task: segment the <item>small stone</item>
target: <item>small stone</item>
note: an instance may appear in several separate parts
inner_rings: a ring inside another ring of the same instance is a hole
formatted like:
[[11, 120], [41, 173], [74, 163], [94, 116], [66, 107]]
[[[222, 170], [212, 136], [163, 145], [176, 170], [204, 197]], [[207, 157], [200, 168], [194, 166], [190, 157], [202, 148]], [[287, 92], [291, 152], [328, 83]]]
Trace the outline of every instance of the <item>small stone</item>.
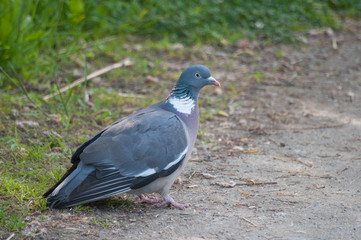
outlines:
[[174, 182], [176, 184], [180, 184], [182, 181], [183, 180], [179, 177], [177, 177]]

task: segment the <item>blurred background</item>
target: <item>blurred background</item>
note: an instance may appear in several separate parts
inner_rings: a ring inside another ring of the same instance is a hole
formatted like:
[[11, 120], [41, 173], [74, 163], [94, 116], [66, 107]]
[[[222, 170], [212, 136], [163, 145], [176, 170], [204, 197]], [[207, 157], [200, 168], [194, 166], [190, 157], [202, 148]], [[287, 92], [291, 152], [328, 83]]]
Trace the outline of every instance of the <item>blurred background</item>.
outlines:
[[[117, 37], [120, 45], [129, 42], [129, 36], [134, 36], [139, 39], [177, 43], [189, 45], [207, 43], [215, 45], [230, 45], [235, 44], [242, 38], [253, 39], [260, 39], [269, 43], [274, 42], [297, 42], [300, 38], [299, 34], [310, 28], [323, 28], [327, 27], [337, 30], [342, 29], [342, 19], [346, 17], [357, 17], [361, 15], [361, 0], [280, 0], [274, 1], [254, 0], [250, 1], [228, 0], [172, 1], [162, 0], [136, 1], [98, 0], [0, 0], [0, 64], [11, 76], [15, 70], [25, 82], [31, 81], [35, 84], [45, 80], [44, 75], [53, 74], [56, 66], [63, 63], [72, 54], [90, 45], [100, 45], [99, 41], [104, 43], [111, 37]], [[4, 87], [8, 79], [1, 75], [0, 86]], [[89, 57], [94, 53], [88, 53]]]

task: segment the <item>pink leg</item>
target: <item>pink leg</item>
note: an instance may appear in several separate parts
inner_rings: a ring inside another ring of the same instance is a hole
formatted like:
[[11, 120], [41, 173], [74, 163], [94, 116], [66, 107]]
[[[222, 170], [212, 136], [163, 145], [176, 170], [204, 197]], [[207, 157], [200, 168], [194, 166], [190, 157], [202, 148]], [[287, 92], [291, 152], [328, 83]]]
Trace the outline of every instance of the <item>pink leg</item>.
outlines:
[[139, 196], [139, 200], [136, 201], [136, 203], [147, 203], [156, 204], [161, 202], [164, 201], [163, 198], [155, 199], [149, 198], [145, 196], [142, 194], [140, 195]]
[[172, 197], [167, 194], [165, 194], [164, 193], [163, 198], [161, 202], [156, 204], [159, 207], [169, 203], [171, 205], [175, 207], [176, 208], [183, 210], [188, 207], [189, 207], [189, 204], [181, 204], [176, 202]]

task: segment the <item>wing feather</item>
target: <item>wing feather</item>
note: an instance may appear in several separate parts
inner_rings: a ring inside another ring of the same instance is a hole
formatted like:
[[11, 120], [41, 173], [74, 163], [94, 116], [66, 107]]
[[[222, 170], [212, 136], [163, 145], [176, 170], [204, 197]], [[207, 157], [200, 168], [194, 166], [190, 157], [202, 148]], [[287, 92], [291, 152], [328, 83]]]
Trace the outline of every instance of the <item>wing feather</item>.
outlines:
[[151, 111], [144, 113], [132, 115], [113, 125], [107, 129], [95, 140], [86, 147], [83, 150], [79, 155], [80, 159], [86, 164], [95, 166], [99, 171], [98, 173], [105, 173], [107, 169], [111, 168], [111, 170], [119, 172], [122, 176], [133, 177], [143, 177], [157, 173], [174, 165], [179, 162], [181, 158], [188, 150], [188, 140], [187, 133], [181, 120], [173, 113], [164, 110], [160, 111]]

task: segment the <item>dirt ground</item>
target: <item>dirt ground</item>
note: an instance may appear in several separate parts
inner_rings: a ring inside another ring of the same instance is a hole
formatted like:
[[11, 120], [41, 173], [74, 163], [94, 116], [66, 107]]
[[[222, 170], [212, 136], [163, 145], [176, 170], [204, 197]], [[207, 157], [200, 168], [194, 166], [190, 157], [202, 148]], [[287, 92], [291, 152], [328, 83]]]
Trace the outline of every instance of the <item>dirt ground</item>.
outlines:
[[[210, 68], [214, 77], [220, 81], [230, 95], [232, 83], [237, 94], [229, 96], [226, 110], [201, 123], [204, 134], [199, 138], [192, 158], [179, 180], [172, 188], [170, 194], [179, 202], [192, 204], [186, 210], [164, 207], [159, 208], [144, 204], [125, 209], [118, 206], [124, 202], [119, 198], [115, 198], [110, 205], [100, 203], [89, 205], [88, 210], [67, 209], [49, 211], [46, 215], [30, 217], [24, 234], [35, 239], [178, 239], [182, 240], [217, 239], [361, 239], [361, 94], [361, 22], [345, 22], [345, 31], [338, 33], [311, 30], [306, 45], [299, 47], [284, 45], [263, 46], [245, 41], [241, 42], [239, 48], [222, 51], [218, 49], [214, 53], [219, 62], [218, 66]], [[220, 100], [222, 92], [213, 89], [203, 92], [200, 97], [209, 94]], [[188, 66], [191, 62], [173, 62], [173, 66]], [[249, 72], [262, 72], [252, 79]]]

